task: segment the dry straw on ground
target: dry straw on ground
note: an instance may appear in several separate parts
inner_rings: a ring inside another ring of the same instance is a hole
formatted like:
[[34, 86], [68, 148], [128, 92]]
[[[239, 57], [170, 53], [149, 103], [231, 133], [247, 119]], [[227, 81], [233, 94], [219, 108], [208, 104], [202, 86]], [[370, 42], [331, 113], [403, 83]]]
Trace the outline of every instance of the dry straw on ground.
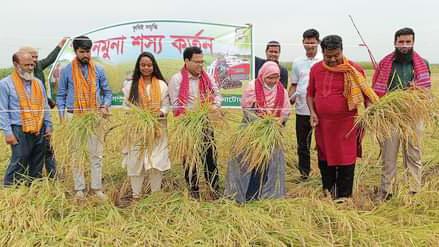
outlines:
[[[127, 190], [126, 170], [121, 169], [120, 136], [124, 134], [122, 128], [115, 129], [106, 137], [103, 171], [103, 179], [106, 193], [112, 198], [107, 202], [99, 202], [92, 197], [82, 204], [75, 203], [72, 197], [73, 187], [70, 180], [49, 181], [44, 179], [36, 182], [30, 187], [8, 188], [0, 189], [0, 245], [5, 246], [439, 246], [439, 154], [438, 150], [439, 138], [432, 128], [428, 126], [425, 133], [423, 153], [423, 166], [424, 174], [422, 191], [412, 197], [408, 193], [408, 186], [404, 179], [402, 162], [398, 161], [398, 173], [394, 195], [390, 201], [383, 203], [374, 200], [373, 192], [379, 184], [382, 167], [378, 159], [379, 146], [366, 138], [364, 145], [364, 157], [357, 162], [353, 200], [340, 205], [321, 197], [321, 183], [314, 149], [312, 144], [312, 170], [310, 179], [306, 182], [297, 183], [298, 173], [294, 129], [294, 116], [286, 126], [284, 140], [287, 160], [286, 177], [287, 198], [280, 200], [254, 201], [242, 206], [226, 199], [215, 201], [194, 201], [188, 197], [181, 164], [174, 162], [171, 170], [165, 174], [163, 191], [148, 196], [123, 208], [115, 206], [121, 190]], [[219, 158], [219, 165], [222, 185], [230, 152], [230, 133], [238, 129], [242, 116], [239, 110], [230, 110], [233, 120], [226, 130], [227, 135], [216, 135]], [[10, 148], [1, 142], [0, 149], [1, 174], [3, 173], [10, 156]], [[124, 111], [113, 110], [110, 120], [113, 125], [126, 118]], [[175, 121], [170, 117], [170, 126]], [[55, 130], [62, 127], [55, 124]]]

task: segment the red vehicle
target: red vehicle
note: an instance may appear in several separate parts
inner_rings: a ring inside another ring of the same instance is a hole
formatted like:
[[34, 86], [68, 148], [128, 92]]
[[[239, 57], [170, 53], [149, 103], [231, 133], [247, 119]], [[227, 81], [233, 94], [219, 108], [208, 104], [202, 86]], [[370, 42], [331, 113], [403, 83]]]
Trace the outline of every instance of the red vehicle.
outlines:
[[242, 87], [242, 80], [249, 80], [250, 70], [250, 64], [248, 61], [244, 61], [235, 56], [228, 56], [223, 58], [217, 58], [209, 67], [209, 74], [211, 74], [219, 85], [220, 88], [227, 89], [238, 88]]

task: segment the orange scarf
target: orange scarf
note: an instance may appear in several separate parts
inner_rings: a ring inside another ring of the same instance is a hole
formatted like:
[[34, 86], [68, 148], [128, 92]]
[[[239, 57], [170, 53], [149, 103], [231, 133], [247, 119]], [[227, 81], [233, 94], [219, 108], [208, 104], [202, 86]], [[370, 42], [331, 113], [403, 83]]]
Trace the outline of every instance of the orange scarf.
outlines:
[[12, 79], [19, 101], [21, 112], [22, 128], [24, 133], [38, 134], [42, 128], [44, 117], [44, 112], [45, 100], [43, 94], [43, 90], [37, 80], [32, 80], [31, 85], [31, 96], [27, 95], [22, 78], [21, 78], [15, 69], [12, 74]]
[[154, 112], [160, 112], [161, 98], [160, 82], [156, 77], [152, 77], [151, 83], [150, 94], [148, 95], [146, 91], [146, 85], [145, 80], [141, 77], [140, 77], [138, 82], [139, 102], [142, 108], [145, 109], [150, 109]]
[[348, 110], [353, 110], [358, 108], [358, 106], [364, 103], [364, 95], [366, 95], [372, 103], [378, 102], [379, 98], [370, 86], [366, 84], [366, 79], [355, 67], [351, 65], [346, 57], [343, 57], [343, 63], [334, 67], [330, 67], [323, 63], [324, 68], [330, 71], [335, 72], [340, 72], [344, 73], [344, 91], [343, 95], [347, 98], [348, 106]]
[[96, 68], [94, 64], [90, 59], [88, 66], [88, 76], [86, 80], [81, 71], [79, 59], [75, 58], [72, 62], [72, 77], [74, 84], [74, 113], [81, 113], [87, 110], [95, 109], [97, 108], [96, 95]]

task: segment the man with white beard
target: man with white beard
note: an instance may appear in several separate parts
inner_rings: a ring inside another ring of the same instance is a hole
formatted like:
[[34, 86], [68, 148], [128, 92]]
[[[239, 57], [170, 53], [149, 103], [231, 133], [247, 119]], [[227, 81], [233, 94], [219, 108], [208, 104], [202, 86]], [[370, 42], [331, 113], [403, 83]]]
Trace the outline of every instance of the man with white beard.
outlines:
[[[46, 90], [45, 83], [46, 79], [43, 71], [53, 64], [68, 38], [64, 37], [58, 44], [52, 52], [45, 58], [39, 60], [39, 55], [38, 50], [32, 47], [23, 47], [19, 49], [19, 52], [25, 52], [30, 53], [32, 57], [35, 64], [34, 70], [33, 72], [35, 77], [39, 79], [42, 83]], [[51, 178], [56, 178], [56, 160], [55, 160], [53, 148], [50, 142], [50, 139], [46, 139], [45, 161], [44, 164], [46, 169], [47, 175]], [[48, 97], [48, 101], [50, 108], [54, 108], [56, 104], [55, 101]]]
[[0, 81], [0, 127], [5, 137], [6, 144], [11, 145], [12, 156], [5, 174], [4, 181], [4, 185], [8, 186], [23, 182], [29, 184], [33, 179], [41, 177], [45, 146], [44, 138], [49, 138], [52, 131], [52, 126], [47, 98], [45, 90], [40, 80], [35, 77], [33, 73], [35, 64], [34, 63], [32, 57], [29, 53], [18, 52], [13, 55], [13, 62], [14, 68], [12, 74]]

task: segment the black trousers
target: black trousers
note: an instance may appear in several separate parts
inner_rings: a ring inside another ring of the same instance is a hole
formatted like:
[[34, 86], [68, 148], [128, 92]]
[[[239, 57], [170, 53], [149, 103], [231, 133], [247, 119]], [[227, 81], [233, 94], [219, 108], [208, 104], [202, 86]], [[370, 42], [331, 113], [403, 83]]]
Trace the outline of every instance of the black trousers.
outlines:
[[13, 125], [12, 128], [13, 133], [19, 143], [11, 145], [12, 155], [4, 177], [4, 185], [7, 186], [22, 183], [30, 184], [31, 181], [36, 178], [41, 178], [42, 174], [43, 162], [45, 150], [44, 131], [44, 127], [37, 135], [25, 133], [22, 131], [22, 127]]
[[[217, 168], [216, 155], [216, 147], [213, 145], [209, 145], [206, 150], [205, 154], [202, 159], [204, 166], [204, 176], [210, 187], [214, 191], [219, 191], [219, 173]], [[195, 192], [199, 191], [199, 184], [197, 172], [197, 169], [190, 170], [188, 165], [185, 159], [184, 163], [185, 171], [185, 179], [189, 187], [189, 190]], [[207, 128], [206, 133], [206, 138], [213, 138], [211, 139], [213, 142], [214, 138], [213, 130]]]
[[56, 160], [55, 160], [53, 148], [51, 144], [50, 139], [45, 138], [45, 155], [44, 162], [46, 171], [50, 179], [51, 178], [55, 178], [56, 174]]
[[353, 184], [354, 178], [355, 164], [350, 165], [336, 166], [328, 166], [327, 161], [319, 160], [319, 168], [321, 173], [323, 189], [328, 191], [332, 194], [334, 198], [349, 197], [353, 196], [352, 195]]
[[297, 148], [298, 146], [297, 152], [299, 160], [298, 165], [299, 171], [302, 177], [306, 178], [309, 177], [310, 171], [310, 151], [312, 132], [312, 128], [310, 122], [310, 116], [302, 115], [296, 115], [296, 126]]

